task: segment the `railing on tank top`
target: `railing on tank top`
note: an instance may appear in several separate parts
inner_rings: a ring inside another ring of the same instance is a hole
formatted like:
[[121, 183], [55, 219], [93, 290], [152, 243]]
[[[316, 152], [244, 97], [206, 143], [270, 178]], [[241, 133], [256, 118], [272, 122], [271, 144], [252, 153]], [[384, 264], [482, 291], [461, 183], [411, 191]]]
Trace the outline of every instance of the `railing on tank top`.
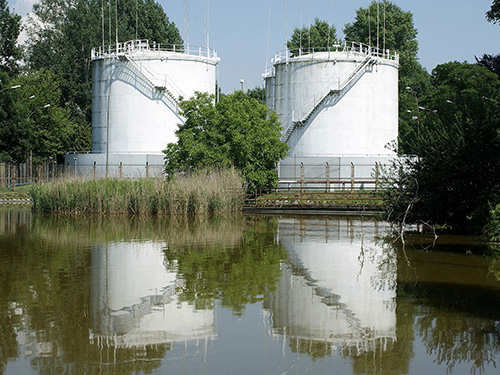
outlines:
[[146, 39], [144, 40], [133, 40], [112, 45], [95, 47], [91, 51], [91, 58], [94, 59], [116, 55], [130, 54], [134, 53], [143, 52], [153, 53], [168, 52], [180, 53], [204, 58], [217, 60], [218, 58], [216, 50], [211, 48], [198, 46], [187, 46], [175, 44], [157, 44]]
[[328, 47], [314, 47], [308, 48], [306, 47], [294, 49], [295, 48], [283, 50], [276, 52], [274, 59], [271, 61], [274, 63], [285, 62], [292, 58], [294, 58], [306, 56], [312, 59], [318, 58], [319, 59], [325, 59], [325, 52], [328, 53], [341, 52], [358, 54], [396, 61], [398, 64], [399, 60], [399, 53], [386, 49], [382, 49], [358, 42], [349, 41], [345, 41], [341, 44], [333, 44]]

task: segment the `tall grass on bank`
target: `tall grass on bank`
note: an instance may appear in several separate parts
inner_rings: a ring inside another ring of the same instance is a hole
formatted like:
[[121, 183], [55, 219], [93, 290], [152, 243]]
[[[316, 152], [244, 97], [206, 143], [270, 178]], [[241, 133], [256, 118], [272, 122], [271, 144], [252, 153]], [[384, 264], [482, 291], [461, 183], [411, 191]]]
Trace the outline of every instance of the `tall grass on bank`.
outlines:
[[228, 169], [199, 171], [195, 173], [176, 176], [168, 181], [164, 179], [150, 179], [128, 180], [106, 179], [92, 180], [81, 179], [61, 180], [56, 182], [33, 186], [30, 192], [34, 211], [60, 213], [130, 214], [193, 215], [212, 213], [232, 212], [241, 210], [243, 203], [243, 192], [241, 175], [234, 169]]

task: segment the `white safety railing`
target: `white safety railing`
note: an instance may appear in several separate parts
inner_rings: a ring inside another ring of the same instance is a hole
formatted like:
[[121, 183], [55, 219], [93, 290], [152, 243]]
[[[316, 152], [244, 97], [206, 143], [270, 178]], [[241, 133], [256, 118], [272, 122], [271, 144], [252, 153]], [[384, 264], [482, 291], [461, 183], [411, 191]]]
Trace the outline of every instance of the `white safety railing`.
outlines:
[[91, 58], [95, 59], [119, 55], [134, 54], [142, 52], [145, 53], [154, 53], [169, 52], [186, 54], [192, 56], [200, 57], [212, 60], [218, 60], [218, 58], [216, 50], [210, 48], [197, 46], [187, 46], [172, 44], [158, 44], [147, 40], [133, 40], [113, 45], [104, 46], [100, 46], [91, 50]]
[[352, 41], [346, 41], [341, 44], [334, 44], [329, 47], [322, 47], [289, 49], [276, 52], [275, 56], [272, 62], [277, 63], [287, 61], [292, 58], [302, 57], [302, 58], [306, 57], [312, 59], [322, 59], [328, 58], [332, 57], [324, 53], [331, 53], [344, 52], [350, 54], [357, 54], [385, 59], [394, 61], [398, 64], [399, 60], [399, 53], [388, 49], [382, 49], [370, 46], [366, 44]]

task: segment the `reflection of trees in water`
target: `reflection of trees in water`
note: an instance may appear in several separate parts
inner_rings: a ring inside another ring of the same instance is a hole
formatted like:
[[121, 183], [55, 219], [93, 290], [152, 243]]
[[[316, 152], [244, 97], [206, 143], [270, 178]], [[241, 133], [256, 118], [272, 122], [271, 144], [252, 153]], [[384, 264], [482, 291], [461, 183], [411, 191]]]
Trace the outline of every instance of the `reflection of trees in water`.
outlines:
[[[498, 324], [500, 305], [500, 283], [489, 271], [496, 261], [482, 256], [472, 256], [470, 252], [482, 254], [488, 252], [487, 247], [483, 244], [466, 237], [441, 237], [433, 245], [430, 236], [412, 236], [408, 242], [409, 246], [403, 255], [399, 248], [398, 285], [398, 306], [406, 301], [411, 308], [408, 312], [414, 322], [415, 335], [420, 336], [427, 353], [438, 364], [446, 367], [450, 373], [456, 365], [463, 363], [471, 367], [471, 373], [483, 373], [487, 367], [495, 366], [500, 353], [500, 328]], [[427, 251], [432, 244], [432, 252]]]
[[264, 293], [274, 289], [280, 275], [280, 262], [286, 258], [286, 252], [276, 239], [277, 222], [273, 219], [265, 218], [247, 218], [244, 232], [237, 246], [226, 247], [217, 242], [208, 243], [201, 246], [196, 244], [175, 244], [164, 250], [168, 263], [168, 268], [177, 273], [182, 282], [178, 289], [179, 300], [193, 303], [196, 309], [205, 309], [212, 308], [214, 299], [220, 299], [222, 306], [231, 307], [236, 314], [242, 314], [245, 305], [262, 300]]
[[[259, 299], [279, 273], [279, 260], [285, 255], [275, 240], [276, 226], [269, 220], [245, 220], [243, 216], [204, 218], [174, 218], [168, 221], [164, 218], [101, 217], [62, 217], [33, 215], [27, 210], [23, 217], [16, 217], [16, 224], [2, 216], [0, 220], [6, 230], [0, 232], [0, 276], [2, 296], [0, 302], [0, 374], [7, 362], [23, 354], [29, 357], [34, 370], [40, 373], [95, 373], [106, 374], [149, 373], [160, 367], [166, 352], [172, 348], [172, 343], [134, 347], [118, 347], [100, 342], [91, 343], [88, 338], [91, 325], [91, 244], [98, 243], [144, 240], [155, 240], [167, 243], [171, 248], [169, 266], [182, 265], [187, 274], [190, 264], [200, 267], [192, 276], [208, 279], [186, 284], [197, 286], [201, 283], [213, 287], [202, 297], [222, 295], [225, 304], [230, 305], [237, 311], [241, 311], [246, 303]], [[188, 258], [194, 254], [205, 252], [210, 260], [203, 267], [203, 261]], [[216, 272], [215, 283], [209, 280]], [[186, 291], [186, 300], [191, 295]]]
[[100, 216], [93, 215], [87, 217], [73, 216], [33, 215], [33, 223], [32, 236], [39, 236], [41, 240], [58, 245], [65, 243], [78, 243], [84, 245], [114, 241], [125, 241], [150, 240], [164, 241], [171, 245], [194, 244], [201, 245], [209, 243], [218, 244], [224, 244], [224, 246], [235, 246], [240, 243], [244, 222], [243, 215], [219, 216], [200, 216], [196, 217], [176, 216]]
[[498, 313], [500, 309], [500, 291], [483, 290], [476, 288], [458, 288], [454, 286], [432, 285], [419, 285], [414, 291], [414, 296], [422, 301], [415, 312], [417, 333], [422, 339], [428, 354], [435, 359], [437, 363], [445, 365], [451, 371], [455, 365], [463, 362], [471, 364], [471, 372], [483, 373], [486, 365], [495, 366], [500, 354], [500, 326], [498, 322]]

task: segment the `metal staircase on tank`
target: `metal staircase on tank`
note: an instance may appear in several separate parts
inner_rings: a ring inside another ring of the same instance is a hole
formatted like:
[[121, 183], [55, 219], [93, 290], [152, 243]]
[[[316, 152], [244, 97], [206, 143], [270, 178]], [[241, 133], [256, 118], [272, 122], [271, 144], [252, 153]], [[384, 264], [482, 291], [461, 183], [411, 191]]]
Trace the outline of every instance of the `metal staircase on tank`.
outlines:
[[[161, 100], [171, 109], [177, 113], [179, 101], [172, 93], [167, 87], [166, 76], [164, 84], [159, 84], [157, 79], [157, 75], [144, 65], [140, 65], [128, 54], [124, 54], [119, 57], [126, 59], [135, 69], [148, 83], [153, 89], [162, 94]], [[179, 96], [185, 97], [181, 91]]]
[[[286, 122], [283, 134], [281, 138], [282, 142], [287, 142], [296, 127], [305, 125], [318, 108], [320, 108], [323, 104], [330, 96], [335, 95], [339, 98], [343, 93], [343, 92], [349, 88], [352, 83], [357, 81], [364, 72], [366, 67], [375, 63], [377, 61], [369, 54], [356, 69], [350, 74], [348, 78], [341, 83], [337, 89], [331, 89], [331, 83], [328, 83], [326, 90], [322, 91], [321, 99], [317, 103], [313, 100], [312, 108], [306, 112], [306, 113], [300, 120], [296, 120], [288, 118], [283, 122]], [[314, 98], [310, 98], [303, 107], [311, 106], [310, 101]]]

